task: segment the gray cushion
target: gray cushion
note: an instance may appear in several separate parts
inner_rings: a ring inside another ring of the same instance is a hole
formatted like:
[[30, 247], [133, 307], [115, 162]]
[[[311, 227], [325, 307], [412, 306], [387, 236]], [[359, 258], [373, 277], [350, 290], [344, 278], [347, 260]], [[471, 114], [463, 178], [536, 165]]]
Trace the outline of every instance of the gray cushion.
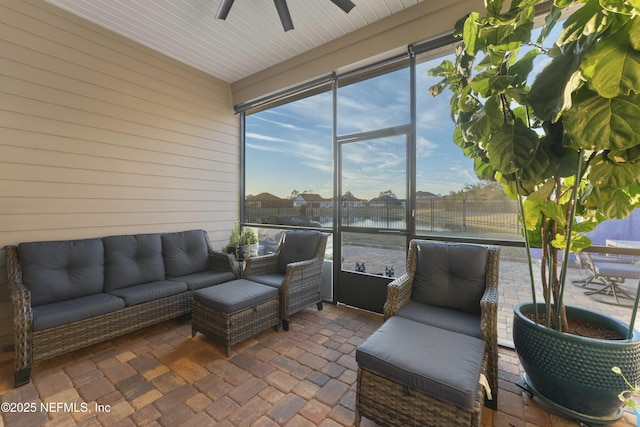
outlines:
[[102, 293], [34, 307], [33, 308], [33, 331], [39, 331], [78, 321], [118, 310], [124, 308], [125, 304], [122, 299], [112, 295]]
[[322, 235], [320, 232], [311, 230], [297, 230], [293, 231], [286, 231], [278, 262], [278, 271], [283, 274], [286, 273], [286, 268], [289, 263], [297, 262], [312, 259], [316, 253]]
[[417, 247], [417, 258], [412, 300], [425, 304], [450, 308], [477, 314], [481, 311], [479, 303], [484, 293], [486, 286], [486, 264], [488, 253], [486, 246], [438, 242], [420, 242]]
[[484, 341], [479, 339], [394, 316], [389, 319], [362, 344], [356, 349], [356, 360], [358, 364], [387, 376], [401, 384], [462, 407], [467, 408], [473, 407], [478, 389], [484, 351]]
[[167, 280], [161, 281], [153, 282], [117, 289], [110, 292], [111, 294], [122, 298], [127, 306], [131, 306], [151, 301], [185, 292], [188, 290], [187, 285], [182, 282], [178, 282]]
[[226, 313], [234, 313], [241, 310], [258, 305], [270, 299], [278, 298], [278, 290], [272, 287], [263, 285], [249, 281], [249, 280], [241, 279], [225, 283], [219, 285], [198, 290], [193, 293], [193, 299], [217, 312]]
[[475, 337], [480, 338], [481, 334], [480, 314], [469, 313], [447, 308], [427, 305], [415, 302], [410, 302], [398, 311], [397, 316], [413, 320], [418, 322]]
[[142, 234], [138, 235], [108, 236], [103, 238], [105, 254], [105, 288], [106, 292], [126, 287], [165, 279], [164, 263], [162, 255], [162, 246], [160, 234]]
[[231, 281], [235, 279], [235, 275], [231, 272], [204, 271], [204, 272], [195, 273], [169, 279], [172, 281], [177, 281], [186, 283], [189, 290], [195, 290], [210, 286], [217, 285], [226, 282]]
[[101, 239], [74, 240], [22, 243], [18, 245], [18, 252], [23, 275], [23, 283], [31, 292], [32, 306], [38, 306], [100, 293], [104, 291], [104, 259], [103, 244]]
[[191, 230], [189, 231], [163, 234], [161, 237], [165, 267], [167, 277], [177, 277], [207, 270], [209, 267], [208, 244], [204, 230]]
[[280, 289], [280, 288], [285, 277], [285, 274], [277, 273], [273, 273], [269, 274], [260, 275], [252, 276], [248, 276], [246, 279], [254, 282], [274, 287]]

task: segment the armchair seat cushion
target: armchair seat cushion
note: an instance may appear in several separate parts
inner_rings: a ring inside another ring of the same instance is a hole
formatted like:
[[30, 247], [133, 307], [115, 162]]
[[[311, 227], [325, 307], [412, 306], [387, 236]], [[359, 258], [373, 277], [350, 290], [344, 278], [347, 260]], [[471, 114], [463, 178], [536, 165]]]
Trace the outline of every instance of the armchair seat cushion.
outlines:
[[463, 312], [456, 310], [413, 302], [410, 302], [398, 311], [397, 316], [425, 324], [479, 338], [481, 337], [481, 320], [479, 314], [475, 314]]
[[188, 290], [187, 285], [183, 282], [178, 282], [167, 280], [161, 280], [128, 287], [115, 290], [110, 292], [110, 294], [121, 298], [125, 301], [126, 306], [131, 306], [163, 298], [181, 293]]
[[251, 276], [247, 277], [247, 280], [258, 283], [274, 287], [280, 289], [283, 281], [285, 277], [285, 274], [277, 273], [273, 273], [269, 274]]
[[39, 306], [32, 307], [33, 319], [33, 331], [39, 331], [86, 319], [92, 317], [119, 310], [125, 307], [125, 303], [123, 299], [109, 294], [101, 293]]
[[215, 285], [234, 280], [235, 276], [233, 272], [207, 271], [195, 273], [182, 276], [171, 278], [170, 281], [181, 282], [185, 282], [189, 290], [195, 290]]
[[423, 324], [399, 317], [391, 317], [362, 344], [356, 349], [356, 360], [358, 364], [391, 378], [399, 383], [464, 408], [473, 407], [478, 390], [484, 352], [484, 341], [476, 338]]

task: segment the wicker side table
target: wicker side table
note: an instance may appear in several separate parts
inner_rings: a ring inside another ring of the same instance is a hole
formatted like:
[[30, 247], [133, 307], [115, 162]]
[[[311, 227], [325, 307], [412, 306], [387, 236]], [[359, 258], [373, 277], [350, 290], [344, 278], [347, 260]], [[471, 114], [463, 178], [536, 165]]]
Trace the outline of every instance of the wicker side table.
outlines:
[[479, 339], [393, 316], [356, 349], [356, 360], [358, 364], [356, 400], [356, 426], [360, 426], [361, 417], [364, 416], [381, 425], [401, 427], [408, 426], [449, 427], [476, 427], [480, 425], [485, 392], [484, 387], [479, 384], [481, 375], [486, 373], [487, 359], [484, 350], [484, 342]]
[[232, 345], [236, 344], [270, 327], [274, 327], [278, 331], [280, 322], [279, 313], [279, 302], [278, 289], [246, 280], [240, 279], [198, 290], [193, 293], [191, 325], [192, 323], [192, 337], [199, 331], [211, 338], [225, 344], [225, 356], [229, 357]]

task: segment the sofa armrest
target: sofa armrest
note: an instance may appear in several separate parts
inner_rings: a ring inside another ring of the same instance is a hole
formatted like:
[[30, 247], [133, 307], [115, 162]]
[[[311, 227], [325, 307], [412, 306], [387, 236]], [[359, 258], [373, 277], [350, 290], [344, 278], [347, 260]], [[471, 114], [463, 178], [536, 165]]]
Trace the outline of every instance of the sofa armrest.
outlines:
[[277, 272], [278, 267], [279, 253], [275, 252], [277, 253], [255, 257], [248, 258], [245, 262], [245, 266], [244, 271], [241, 277], [247, 277], [250, 275], [258, 275], [269, 274]]
[[[14, 334], [14, 361], [16, 376], [16, 386], [20, 385], [29, 381], [29, 374], [33, 358], [31, 343], [32, 343], [33, 317], [31, 305], [31, 295], [29, 289], [22, 283], [22, 272], [20, 267], [18, 258], [17, 247], [13, 246], [5, 246], [6, 265], [8, 280], [8, 286], [11, 298], [13, 310]], [[19, 381], [19, 372], [26, 372], [26, 381]]]
[[397, 314], [398, 310], [411, 301], [412, 287], [412, 283], [411, 276], [407, 273], [390, 282], [387, 286], [387, 298], [384, 307], [384, 318], [385, 320]]
[[209, 260], [210, 266], [213, 270], [225, 272], [229, 271], [233, 273], [237, 279], [241, 274], [241, 270], [239, 264], [233, 255], [213, 250], [209, 250]]

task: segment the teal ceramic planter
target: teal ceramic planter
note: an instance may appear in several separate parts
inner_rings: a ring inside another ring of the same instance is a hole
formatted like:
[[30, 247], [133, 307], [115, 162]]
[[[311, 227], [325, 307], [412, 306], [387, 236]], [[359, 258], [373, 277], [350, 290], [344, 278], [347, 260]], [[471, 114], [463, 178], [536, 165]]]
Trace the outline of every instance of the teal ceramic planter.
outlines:
[[[525, 372], [523, 387], [565, 416], [589, 424], [609, 424], [621, 419], [624, 407], [618, 396], [621, 391], [626, 389], [626, 385], [620, 376], [614, 373], [611, 368], [618, 365], [631, 382], [640, 382], [640, 334], [635, 329], [631, 340], [604, 340], [588, 338], [562, 333], [535, 323], [524, 315], [533, 313], [533, 303], [521, 303], [514, 308], [513, 339], [518, 356]], [[567, 314], [570, 318], [577, 318], [612, 329], [623, 337], [627, 337], [628, 325], [614, 318], [583, 308], [566, 306]], [[538, 304], [538, 310], [544, 313], [544, 304]]]

